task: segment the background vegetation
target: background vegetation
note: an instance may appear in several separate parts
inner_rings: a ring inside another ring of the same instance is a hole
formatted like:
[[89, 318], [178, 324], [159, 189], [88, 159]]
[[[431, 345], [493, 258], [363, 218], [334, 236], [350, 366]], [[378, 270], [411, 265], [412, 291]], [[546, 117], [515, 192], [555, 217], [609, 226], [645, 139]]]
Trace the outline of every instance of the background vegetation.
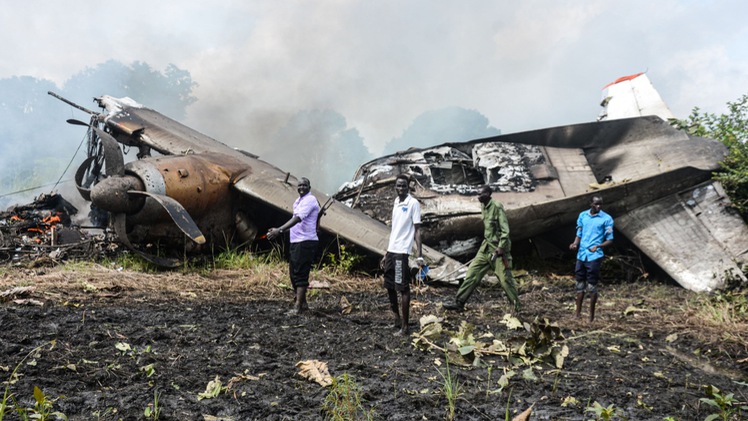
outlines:
[[683, 120], [672, 120], [671, 124], [693, 135], [715, 139], [720, 141], [728, 147], [730, 153], [723, 164], [723, 171], [715, 173], [713, 178], [721, 182], [736, 208], [744, 219], [748, 221], [748, 143], [748, 95], [744, 95], [734, 102], [727, 102], [728, 112], [720, 115], [702, 112], [699, 108], [695, 107], [689, 117]]

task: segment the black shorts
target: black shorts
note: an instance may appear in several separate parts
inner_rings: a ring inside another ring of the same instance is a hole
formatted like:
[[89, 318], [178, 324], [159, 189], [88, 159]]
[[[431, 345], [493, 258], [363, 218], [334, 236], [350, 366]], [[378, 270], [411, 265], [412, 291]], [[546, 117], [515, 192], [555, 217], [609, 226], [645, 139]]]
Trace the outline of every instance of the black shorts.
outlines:
[[289, 259], [290, 278], [293, 288], [303, 287], [307, 287], [309, 283], [309, 274], [314, 261], [315, 254], [317, 249], [318, 241], [302, 241], [302, 242], [290, 244]]
[[578, 292], [582, 292], [597, 293], [597, 285], [600, 278], [601, 266], [603, 258], [590, 261], [585, 261], [577, 260], [575, 268], [576, 290]]
[[383, 286], [388, 289], [393, 289], [400, 292], [409, 291], [412, 278], [411, 272], [408, 264], [409, 256], [408, 254], [400, 254], [387, 252], [385, 256], [384, 269], [384, 281]]

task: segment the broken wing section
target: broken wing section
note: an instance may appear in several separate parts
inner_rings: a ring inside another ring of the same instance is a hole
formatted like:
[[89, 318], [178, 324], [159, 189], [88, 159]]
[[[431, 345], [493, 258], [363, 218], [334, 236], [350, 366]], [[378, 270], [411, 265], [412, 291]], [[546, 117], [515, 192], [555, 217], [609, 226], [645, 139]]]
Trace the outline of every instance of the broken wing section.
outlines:
[[689, 189], [663, 198], [616, 217], [616, 228], [627, 237], [683, 287], [696, 292], [709, 292], [723, 288], [731, 281], [747, 282], [742, 267], [748, 263], [748, 228], [737, 213], [731, 211], [728, 200], [719, 182], [709, 181]]
[[[373, 253], [383, 256], [386, 252], [390, 231], [388, 226], [370, 217], [358, 210], [352, 209], [318, 191], [311, 191], [324, 209], [324, 213], [320, 220], [320, 229], [332, 235], [336, 235]], [[257, 178], [249, 176], [237, 179], [234, 186], [237, 190], [254, 199], [270, 204], [278, 209], [292, 215], [292, 205], [298, 194], [293, 184], [277, 178], [269, 177]], [[424, 245], [422, 250], [425, 259], [430, 266], [428, 275], [431, 280], [449, 283], [457, 283], [459, 279], [464, 278], [466, 269], [461, 263], [431, 248]]]
[[105, 95], [96, 100], [107, 111], [103, 117], [104, 121], [113, 131], [117, 140], [121, 143], [132, 146], [146, 146], [155, 150], [164, 155], [215, 152], [229, 155], [236, 154], [235, 150], [221, 142], [180, 123], [154, 110], [147, 108], [128, 98], [116, 98]]

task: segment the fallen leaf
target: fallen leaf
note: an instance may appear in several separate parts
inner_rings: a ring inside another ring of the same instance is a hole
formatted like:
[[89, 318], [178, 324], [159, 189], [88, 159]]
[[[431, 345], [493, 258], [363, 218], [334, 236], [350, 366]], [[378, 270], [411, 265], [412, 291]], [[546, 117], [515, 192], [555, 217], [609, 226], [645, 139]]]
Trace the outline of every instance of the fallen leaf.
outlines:
[[309, 288], [312, 289], [326, 289], [331, 287], [330, 283], [326, 281], [311, 280], [309, 284]]
[[209, 382], [204, 392], [198, 394], [198, 400], [207, 399], [213, 398], [218, 396], [222, 389], [222, 384], [218, 376], [216, 376], [215, 379]]
[[508, 329], [515, 330], [523, 327], [523, 325], [520, 321], [520, 320], [510, 314], [505, 314], [500, 322], [506, 325]]
[[17, 296], [28, 294], [34, 290], [34, 287], [30, 286], [26, 286], [24, 287], [15, 287], [7, 290], [0, 293], [0, 297], [4, 297]]
[[532, 413], [532, 409], [534, 405], [528, 408], [524, 411], [512, 419], [512, 421], [525, 421], [529, 420], [530, 416]]
[[629, 305], [624, 311], [624, 315], [627, 316], [632, 313], [639, 312], [647, 312], [650, 310], [646, 309], [638, 308], [632, 305]]
[[328, 370], [326, 363], [318, 360], [305, 360], [307, 361], [302, 361], [296, 364], [296, 367], [300, 369], [298, 375], [303, 378], [313, 381], [324, 387], [331, 385], [333, 380]]
[[217, 417], [212, 415], [202, 414], [203, 416], [203, 420], [206, 421], [234, 421], [234, 418], [227, 417], [225, 416]]
[[678, 338], [678, 334], [676, 333], [672, 333], [674, 334], [668, 335], [665, 339], [666, 341], [670, 343], [675, 342]]
[[524, 380], [535, 381], [539, 380], [538, 379], [535, 375], [532, 368], [528, 368], [522, 372], [522, 376]]
[[434, 323], [438, 323], [442, 321], [443, 319], [438, 317], [434, 315], [425, 315], [420, 318], [419, 321], [421, 328], [422, 328], [427, 325]]
[[33, 299], [17, 299], [12, 301], [18, 305], [27, 305], [37, 306], [41, 306], [45, 305], [41, 301]]
[[579, 402], [575, 397], [571, 396], [566, 396], [563, 400], [561, 404], [562, 407], [574, 406], [578, 406]]
[[352, 306], [349, 302], [345, 296], [341, 296], [340, 300], [341, 314], [348, 314], [352, 311]]

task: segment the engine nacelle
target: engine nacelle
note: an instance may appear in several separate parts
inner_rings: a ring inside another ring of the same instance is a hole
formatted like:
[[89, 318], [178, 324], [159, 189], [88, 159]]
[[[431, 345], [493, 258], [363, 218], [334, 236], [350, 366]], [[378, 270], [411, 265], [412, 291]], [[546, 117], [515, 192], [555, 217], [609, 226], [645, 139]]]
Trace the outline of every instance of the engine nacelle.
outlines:
[[[244, 165], [233, 158], [222, 154], [167, 156], [143, 159], [125, 164], [125, 175], [137, 177], [142, 183], [146, 192], [168, 196], [178, 201], [190, 215], [203, 233], [211, 237], [222, 236], [226, 239], [233, 234], [235, 227], [235, 220], [233, 212], [230, 174], [239, 172]], [[127, 215], [127, 221], [133, 237], [144, 236], [183, 239], [183, 237], [161, 205], [151, 198], [145, 198], [141, 208]]]

